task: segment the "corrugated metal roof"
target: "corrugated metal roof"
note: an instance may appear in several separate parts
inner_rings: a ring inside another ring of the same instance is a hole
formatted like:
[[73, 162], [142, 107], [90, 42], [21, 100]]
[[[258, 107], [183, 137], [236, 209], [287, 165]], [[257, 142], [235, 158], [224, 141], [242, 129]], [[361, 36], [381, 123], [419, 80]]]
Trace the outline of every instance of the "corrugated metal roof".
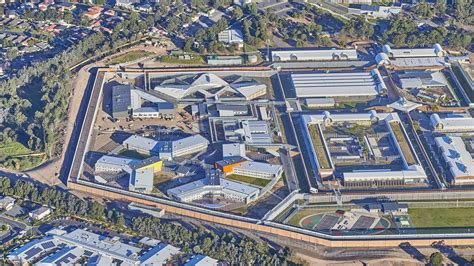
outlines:
[[251, 161], [247, 161], [242, 164], [235, 167], [234, 169], [240, 169], [250, 171], [258, 172], [268, 174], [275, 175], [281, 170], [282, 166], [280, 165], [274, 165], [266, 163]]

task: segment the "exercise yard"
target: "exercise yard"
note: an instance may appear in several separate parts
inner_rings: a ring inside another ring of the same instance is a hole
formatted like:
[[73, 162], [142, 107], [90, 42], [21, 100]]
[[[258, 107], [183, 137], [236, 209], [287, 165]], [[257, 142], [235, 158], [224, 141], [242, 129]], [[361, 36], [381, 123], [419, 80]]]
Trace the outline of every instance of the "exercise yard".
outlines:
[[410, 208], [408, 212], [412, 220], [413, 224], [415, 228], [438, 227], [470, 227], [474, 225], [474, 208]]
[[297, 211], [288, 221], [287, 224], [311, 230], [346, 234], [363, 233], [376, 234], [381, 233], [392, 226], [390, 220], [385, 217], [378, 217], [366, 212], [359, 210], [348, 211], [340, 210], [322, 210], [306, 209]]

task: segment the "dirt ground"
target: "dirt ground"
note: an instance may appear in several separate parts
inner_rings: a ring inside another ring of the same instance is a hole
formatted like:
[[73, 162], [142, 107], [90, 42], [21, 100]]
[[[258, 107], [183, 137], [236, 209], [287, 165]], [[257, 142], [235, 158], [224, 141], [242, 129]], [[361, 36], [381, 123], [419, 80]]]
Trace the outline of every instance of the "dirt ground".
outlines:
[[[51, 185], [59, 184], [61, 182], [58, 175], [63, 161], [64, 155], [68, 145], [77, 115], [84, 93], [85, 89], [90, 78], [90, 74], [89, 70], [94, 67], [103, 66], [103, 62], [105, 62], [118, 54], [114, 54], [114, 55], [107, 57], [96, 63], [82, 67], [77, 74], [72, 86], [70, 101], [70, 105], [68, 111], [68, 118], [66, 128], [66, 133], [64, 136], [64, 142], [63, 151], [61, 157], [56, 159], [50, 160], [37, 167], [25, 173], [36, 180]], [[120, 54], [135, 50], [144, 50], [151, 51], [158, 55], [166, 54], [167, 53], [166, 49], [171, 49], [172, 47], [165, 48], [149, 46], [145, 47], [141, 46], [137, 46], [130, 49], [122, 51]]]

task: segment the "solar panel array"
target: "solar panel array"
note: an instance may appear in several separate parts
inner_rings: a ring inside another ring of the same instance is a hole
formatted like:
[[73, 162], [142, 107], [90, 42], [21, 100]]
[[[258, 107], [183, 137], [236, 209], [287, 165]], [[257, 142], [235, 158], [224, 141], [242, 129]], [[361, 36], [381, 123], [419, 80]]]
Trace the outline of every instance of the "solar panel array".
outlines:
[[67, 254], [60, 259], [61, 260], [56, 261], [56, 265], [70, 264], [72, 262], [76, 261], [77, 256], [71, 253], [69, 253]]
[[35, 247], [25, 252], [25, 260], [27, 260], [35, 256], [43, 251], [43, 249], [39, 247]]
[[47, 241], [49, 242], [42, 243], [41, 245], [43, 248], [44, 249], [49, 249], [55, 247], [55, 244], [51, 241]]

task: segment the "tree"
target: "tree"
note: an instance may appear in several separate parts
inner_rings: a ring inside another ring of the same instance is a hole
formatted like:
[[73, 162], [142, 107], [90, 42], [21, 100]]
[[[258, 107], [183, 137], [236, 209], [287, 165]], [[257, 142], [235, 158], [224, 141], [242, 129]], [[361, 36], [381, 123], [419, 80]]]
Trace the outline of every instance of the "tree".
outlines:
[[232, 13], [233, 18], [237, 20], [243, 17], [243, 13], [242, 9], [238, 6], [235, 6], [235, 7]]
[[436, 0], [434, 7], [434, 9], [437, 13], [438, 17], [439, 16], [446, 14], [447, 7], [446, 4], [446, 0]]
[[184, 51], [190, 53], [188, 52], [192, 52], [192, 48], [195, 41], [195, 39], [191, 37], [187, 37], [185, 42]]
[[252, 16], [256, 17], [258, 14], [258, 10], [257, 6], [255, 2], [251, 2], [253, 3], [246, 5], [247, 10], [249, 11], [246, 11], [252, 15]]
[[470, 13], [472, 13], [473, 6], [472, 1], [468, 0], [456, 0], [454, 6], [455, 7], [454, 14], [455, 18], [462, 23], [464, 23], [466, 19], [470, 16]]
[[432, 254], [431, 253], [430, 260], [430, 264], [434, 266], [439, 266], [443, 265], [443, 256], [440, 252], [436, 252]]

